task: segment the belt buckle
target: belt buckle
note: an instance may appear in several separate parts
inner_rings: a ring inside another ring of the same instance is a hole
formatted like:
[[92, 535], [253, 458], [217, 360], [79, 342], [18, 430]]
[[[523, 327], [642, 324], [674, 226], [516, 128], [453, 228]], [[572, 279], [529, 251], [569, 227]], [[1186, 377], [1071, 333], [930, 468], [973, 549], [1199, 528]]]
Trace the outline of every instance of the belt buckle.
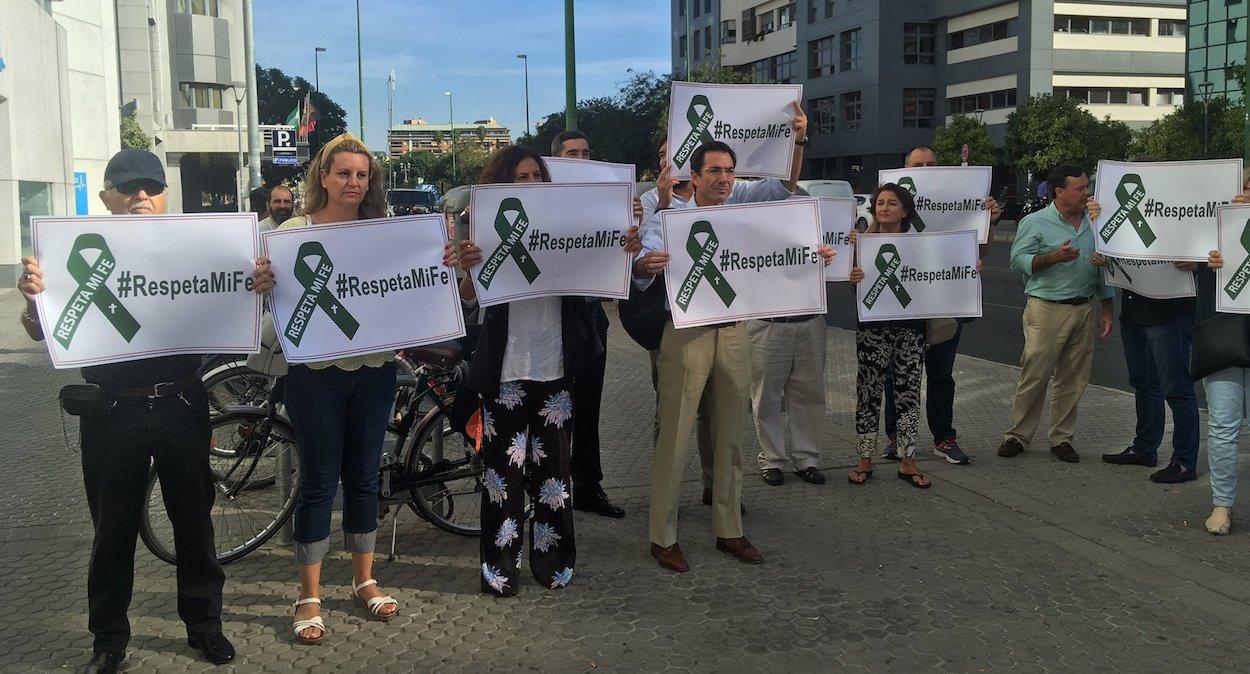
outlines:
[[154, 385], [153, 388], [153, 394], [147, 397], [152, 398], [159, 398], [168, 396], [177, 393], [177, 382], [162, 382]]

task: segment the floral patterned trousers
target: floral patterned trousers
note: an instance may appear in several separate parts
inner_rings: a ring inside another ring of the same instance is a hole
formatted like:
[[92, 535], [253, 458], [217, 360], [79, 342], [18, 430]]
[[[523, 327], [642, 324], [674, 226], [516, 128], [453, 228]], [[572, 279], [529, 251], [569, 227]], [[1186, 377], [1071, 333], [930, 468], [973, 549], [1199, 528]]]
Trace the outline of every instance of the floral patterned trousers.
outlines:
[[870, 458], [876, 453], [879, 442], [879, 426], [882, 400], [888, 372], [892, 364], [894, 370], [894, 391], [897, 416], [897, 447], [905, 458], [915, 458], [920, 392], [924, 360], [925, 337], [923, 332], [906, 328], [892, 327], [860, 327], [856, 336], [858, 368], [857, 379], [856, 428], [858, 442], [857, 453], [860, 458]]
[[501, 383], [497, 397], [483, 399], [483, 443], [484, 483], [481, 519], [482, 592], [507, 597], [516, 594], [523, 556], [522, 542], [526, 495], [532, 504], [529, 546], [531, 572], [540, 584], [553, 589], [566, 586], [572, 578], [576, 554], [570, 493], [570, 461], [572, 418], [571, 379], [563, 378], [551, 382], [517, 381]]

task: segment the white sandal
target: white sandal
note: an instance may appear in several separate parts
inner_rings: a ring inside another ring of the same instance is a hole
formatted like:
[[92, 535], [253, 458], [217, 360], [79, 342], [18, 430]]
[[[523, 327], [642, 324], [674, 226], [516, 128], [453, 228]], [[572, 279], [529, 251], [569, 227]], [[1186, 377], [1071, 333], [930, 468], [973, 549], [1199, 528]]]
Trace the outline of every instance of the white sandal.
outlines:
[[[386, 622], [394, 618], [398, 613], [398, 604], [397, 600], [390, 596], [378, 596], [367, 600], [360, 596], [360, 590], [371, 585], [377, 585], [376, 580], [370, 579], [360, 583], [353, 588], [352, 595], [361, 605], [368, 609], [374, 619], [379, 621]], [[394, 605], [396, 610], [388, 614], [380, 612], [381, 607], [389, 604]]]
[[[293, 624], [294, 633], [298, 641], [303, 644], [314, 645], [321, 642], [325, 638], [327, 631], [323, 619], [319, 614], [311, 618], [300, 620], [295, 620]], [[316, 597], [310, 597], [297, 600], [292, 606], [298, 610], [301, 605], [312, 604], [322, 604], [320, 598]], [[301, 633], [308, 628], [316, 628], [320, 630], [320, 636], [313, 638], [306, 637]]]

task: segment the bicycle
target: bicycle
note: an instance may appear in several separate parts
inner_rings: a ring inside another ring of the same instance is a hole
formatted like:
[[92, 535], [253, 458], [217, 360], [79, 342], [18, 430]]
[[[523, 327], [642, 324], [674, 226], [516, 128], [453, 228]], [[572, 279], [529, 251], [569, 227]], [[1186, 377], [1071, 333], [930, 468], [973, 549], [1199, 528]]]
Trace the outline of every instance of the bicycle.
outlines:
[[[479, 536], [482, 463], [473, 443], [462, 433], [452, 428], [446, 417], [467, 369], [459, 344], [451, 342], [408, 350], [407, 354], [419, 362], [416, 368], [397, 358], [396, 411], [388, 425], [380, 472], [380, 517], [393, 505], [406, 505], [426, 521], [447, 532], [466, 536]], [[213, 441], [210, 457], [217, 497], [212, 513], [220, 562], [227, 564], [259, 548], [287, 523], [298, 496], [298, 467], [294, 430], [281, 410], [282, 384], [268, 377], [263, 404], [228, 405], [212, 417]], [[171, 525], [163, 508], [158, 477], [154, 469], [149, 476], [146, 502], [139, 534], [153, 555], [171, 564], [176, 561]], [[235, 378], [248, 378], [255, 386], [259, 374], [224, 365]], [[231, 380], [223, 375], [213, 382], [218, 388]], [[391, 558], [394, 558], [395, 534], [393, 530]]]

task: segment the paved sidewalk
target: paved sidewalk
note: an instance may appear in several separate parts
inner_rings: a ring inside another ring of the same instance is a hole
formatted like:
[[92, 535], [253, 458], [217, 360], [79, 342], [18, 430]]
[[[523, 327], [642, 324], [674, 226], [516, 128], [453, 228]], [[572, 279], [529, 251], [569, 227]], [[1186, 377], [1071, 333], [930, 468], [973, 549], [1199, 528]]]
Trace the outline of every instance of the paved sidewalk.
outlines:
[[[234, 671], [379, 670], [432, 671], [858, 671], [1244, 671], [1250, 663], [1250, 521], [1241, 518], [1231, 537], [1213, 538], [1201, 530], [1210, 502], [1204, 466], [1200, 481], [1170, 488], [1149, 483], [1146, 470], [1100, 464], [1097, 453], [1121, 448], [1132, 438], [1133, 400], [1123, 392], [1091, 387], [1080, 412], [1077, 465], [1059, 463], [1042, 446], [1010, 461], [994, 456], [1015, 384], [1017, 368], [960, 356], [956, 422], [973, 465], [957, 468], [926, 455], [922, 465], [936, 483], [929, 491], [911, 489], [883, 462], [868, 487], [850, 486], [843, 476], [853, 461], [854, 335], [830, 330], [827, 429], [823, 464], [831, 483], [817, 488], [790, 476], [782, 487], [768, 487], [752, 471], [745, 480], [746, 533], [768, 557], [765, 566], [744, 566], [713, 549], [709, 510], [701, 505], [693, 458], [683, 496], [680, 541], [694, 568], [676, 575], [659, 569], [647, 554], [646, 503], [653, 404], [646, 356], [614, 324], [603, 420], [608, 492], [630, 513], [622, 521], [577, 514], [579, 565], [572, 586], [556, 593], [527, 582], [516, 599], [498, 600], [479, 595], [477, 542], [439, 532], [410, 515], [400, 520], [398, 561], [377, 563], [377, 577], [402, 603], [401, 616], [387, 625], [369, 621], [349, 602], [350, 562], [345, 552], [332, 553], [325, 570], [327, 643], [314, 647], [297, 646], [290, 637], [291, 609], [297, 588], [292, 554], [274, 543], [227, 568], [225, 627], [240, 651]], [[14, 291], [0, 291], [0, 412], [4, 420], [0, 490], [0, 671], [56, 670], [83, 665], [91, 649], [85, 614], [85, 576], [91, 533], [76, 454], [64, 446], [76, 426], [57, 412], [55, 391], [78, 374], [52, 371], [42, 346], [28, 342], [16, 322], [21, 300]], [[179, 672], [209, 670], [185, 644], [174, 605], [174, 572], [139, 546], [132, 620], [131, 670]], [[753, 467], [757, 444], [749, 429], [748, 465]]]

